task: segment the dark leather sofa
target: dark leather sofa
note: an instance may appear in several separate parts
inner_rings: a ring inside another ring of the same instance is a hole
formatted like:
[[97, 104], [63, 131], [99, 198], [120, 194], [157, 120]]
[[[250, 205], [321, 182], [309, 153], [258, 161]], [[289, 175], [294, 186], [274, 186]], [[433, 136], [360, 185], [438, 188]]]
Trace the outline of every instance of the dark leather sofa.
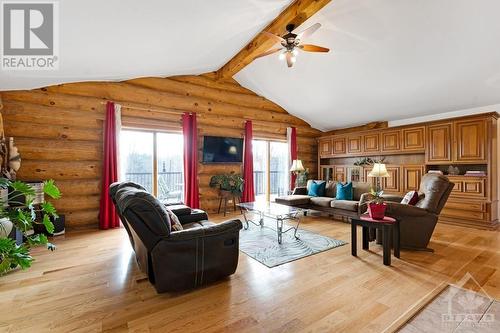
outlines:
[[169, 217], [164, 204], [148, 193], [138, 184], [127, 182], [125, 183], [115, 183], [110, 186], [110, 195], [116, 207], [122, 222], [129, 236], [140, 269], [148, 275], [149, 280], [155, 287], [158, 293], [183, 291], [216, 281], [232, 274], [236, 271], [238, 262], [239, 244], [239, 232], [242, 227], [242, 222], [238, 219], [230, 220], [217, 224], [207, 221], [206, 213], [200, 211], [188, 212], [185, 206], [171, 207], [173, 212], [178, 216], [184, 230], [178, 231], [171, 230]]

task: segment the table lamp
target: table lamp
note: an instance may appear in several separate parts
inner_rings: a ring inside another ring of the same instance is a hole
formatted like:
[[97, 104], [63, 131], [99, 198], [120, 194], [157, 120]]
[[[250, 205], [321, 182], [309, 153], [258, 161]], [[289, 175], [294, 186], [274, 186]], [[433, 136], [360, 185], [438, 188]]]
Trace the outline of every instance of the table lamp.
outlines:
[[[305, 169], [303, 165], [301, 160], [293, 160], [292, 165], [290, 169], [290, 172], [294, 173], [296, 175], [300, 174], [301, 172], [305, 171]], [[298, 176], [295, 181], [295, 187], [298, 187]]]
[[380, 179], [390, 177], [389, 173], [387, 172], [386, 165], [382, 163], [374, 163], [372, 169], [368, 175], [368, 177], [375, 177], [377, 178], [376, 189], [377, 192], [381, 191], [381, 188]]

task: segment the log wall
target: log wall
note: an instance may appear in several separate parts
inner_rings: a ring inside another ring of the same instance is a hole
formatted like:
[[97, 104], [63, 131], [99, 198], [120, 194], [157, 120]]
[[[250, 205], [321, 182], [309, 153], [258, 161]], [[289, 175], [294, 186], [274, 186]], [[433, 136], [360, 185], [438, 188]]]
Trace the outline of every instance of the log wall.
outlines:
[[[63, 198], [56, 203], [57, 210], [66, 215], [66, 224], [70, 227], [97, 227], [102, 161], [102, 131], [106, 99], [122, 104], [122, 122], [124, 127], [170, 131], [181, 131], [181, 116], [183, 112], [197, 112], [200, 150], [202, 135], [242, 137], [245, 119], [253, 120], [255, 138], [286, 140], [286, 126], [297, 126], [299, 156], [315, 178], [317, 170], [317, 148], [316, 139], [321, 133], [272, 102], [240, 86], [234, 81], [217, 82], [212, 73], [198, 76], [181, 76], [166, 78], [144, 78], [115, 83], [103, 82], [90, 82], [58, 85], [30, 91], [2, 92], [4, 125], [7, 136], [13, 136], [21, 154], [22, 165], [17, 178], [25, 180], [55, 179], [63, 194]], [[241, 172], [241, 165], [204, 165], [199, 163], [200, 200], [202, 208], [214, 213], [217, 203], [217, 192], [207, 186], [212, 175], [230, 171]]]

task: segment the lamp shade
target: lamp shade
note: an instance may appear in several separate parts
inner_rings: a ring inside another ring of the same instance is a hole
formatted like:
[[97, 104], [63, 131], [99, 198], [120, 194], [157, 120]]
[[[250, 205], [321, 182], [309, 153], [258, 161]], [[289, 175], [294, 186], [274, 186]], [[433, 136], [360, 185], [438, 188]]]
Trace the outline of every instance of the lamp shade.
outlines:
[[300, 172], [305, 171], [305, 169], [303, 165], [301, 160], [293, 160], [292, 165], [290, 169], [291, 172]]
[[373, 168], [368, 175], [368, 177], [388, 177], [390, 176], [388, 172], [387, 173], [386, 165], [382, 163], [374, 163]]

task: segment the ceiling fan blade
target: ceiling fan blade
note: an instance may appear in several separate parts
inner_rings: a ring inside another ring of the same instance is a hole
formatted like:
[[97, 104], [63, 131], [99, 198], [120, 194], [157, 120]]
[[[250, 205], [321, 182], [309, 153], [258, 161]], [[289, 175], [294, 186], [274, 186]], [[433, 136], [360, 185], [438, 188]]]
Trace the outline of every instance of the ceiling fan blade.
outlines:
[[286, 41], [281, 37], [273, 34], [266, 31], [262, 32], [262, 33], [269, 37], [273, 38], [275, 42], [279, 42], [280, 43], [285, 42], [286, 44]]
[[299, 45], [299, 48], [307, 52], [329, 52], [330, 50], [330, 49], [315, 45], [309, 44], [301, 44], [303, 45]]
[[293, 66], [292, 53], [290, 52], [286, 52], [286, 58], [287, 64], [289, 68]]
[[273, 48], [267, 51], [256, 56], [255, 57], [254, 59], [266, 56], [280, 51], [281, 49], [282, 51], [282, 47], [276, 47], [278, 48]]
[[310, 36], [321, 27], [321, 24], [319, 23], [315, 23], [315, 24], [311, 26], [303, 31], [297, 34], [298, 35], [297, 38], [302, 40], [303, 39], [307, 38]]

